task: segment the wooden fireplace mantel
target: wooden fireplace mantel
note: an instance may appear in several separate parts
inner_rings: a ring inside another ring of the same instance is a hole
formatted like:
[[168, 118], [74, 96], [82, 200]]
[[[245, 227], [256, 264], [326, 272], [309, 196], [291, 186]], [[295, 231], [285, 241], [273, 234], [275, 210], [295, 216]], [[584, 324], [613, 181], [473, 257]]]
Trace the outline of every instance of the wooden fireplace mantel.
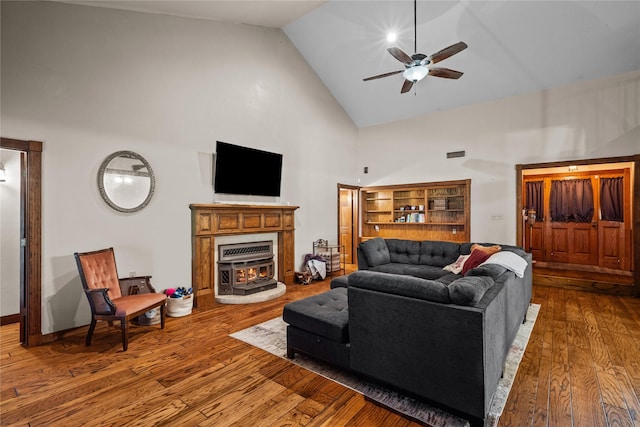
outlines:
[[224, 204], [191, 204], [189, 207], [191, 211], [192, 237], [192, 285], [195, 297], [194, 304], [198, 309], [206, 309], [212, 307], [215, 303], [215, 277], [217, 273], [217, 267], [215, 261], [215, 236], [222, 236], [264, 233], [277, 233], [278, 237], [277, 251], [278, 269], [278, 279], [286, 284], [294, 283], [295, 258], [294, 251], [294, 212], [299, 206], [263, 205]]

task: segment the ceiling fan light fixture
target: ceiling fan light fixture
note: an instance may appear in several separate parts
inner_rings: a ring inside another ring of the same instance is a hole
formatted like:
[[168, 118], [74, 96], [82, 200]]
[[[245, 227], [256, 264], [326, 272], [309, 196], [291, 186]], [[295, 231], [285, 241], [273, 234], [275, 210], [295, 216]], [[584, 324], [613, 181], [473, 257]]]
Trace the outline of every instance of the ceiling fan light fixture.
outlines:
[[429, 73], [429, 69], [424, 66], [415, 66], [405, 70], [403, 73], [403, 77], [407, 80], [414, 82], [420, 81]]
[[405, 69], [393, 71], [365, 78], [362, 81], [374, 80], [402, 73], [405, 80], [401, 89], [401, 93], [406, 93], [410, 91], [414, 84], [420, 81], [428, 75], [436, 77], [451, 79], [459, 79], [463, 74], [462, 72], [441, 67], [430, 67], [433, 65], [458, 53], [468, 47], [463, 41], [456, 43], [428, 56], [417, 52], [417, 0], [414, 0], [414, 53], [410, 56], [400, 48], [393, 46], [386, 49], [393, 57], [404, 65]]

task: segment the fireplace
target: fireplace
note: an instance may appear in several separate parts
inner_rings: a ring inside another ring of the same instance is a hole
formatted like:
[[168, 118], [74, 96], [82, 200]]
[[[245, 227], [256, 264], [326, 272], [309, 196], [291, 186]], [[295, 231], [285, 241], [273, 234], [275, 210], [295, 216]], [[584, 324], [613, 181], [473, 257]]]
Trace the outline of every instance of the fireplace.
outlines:
[[261, 241], [257, 242], [241, 243], [219, 245], [217, 295], [250, 295], [277, 287], [277, 281], [274, 277], [274, 257], [272, 241]]
[[[286, 284], [294, 284], [295, 258], [295, 245], [294, 241], [295, 227], [294, 213], [298, 206], [265, 205], [216, 204], [190, 204], [192, 223], [192, 284], [194, 291], [194, 307], [200, 310], [207, 310], [216, 307], [216, 303], [229, 304], [241, 304], [256, 303], [278, 298], [286, 293]], [[277, 281], [276, 288], [248, 295], [222, 295], [218, 294], [219, 264], [219, 245], [228, 244], [265, 240], [273, 240], [274, 277]]]

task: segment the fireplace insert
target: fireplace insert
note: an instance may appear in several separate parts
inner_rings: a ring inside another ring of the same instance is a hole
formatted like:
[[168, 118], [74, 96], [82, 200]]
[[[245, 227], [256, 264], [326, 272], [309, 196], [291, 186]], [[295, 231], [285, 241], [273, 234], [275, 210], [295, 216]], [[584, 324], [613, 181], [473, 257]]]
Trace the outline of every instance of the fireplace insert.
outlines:
[[273, 245], [272, 241], [255, 242], [219, 245], [218, 272], [218, 295], [249, 295], [277, 287], [277, 281], [274, 277]]

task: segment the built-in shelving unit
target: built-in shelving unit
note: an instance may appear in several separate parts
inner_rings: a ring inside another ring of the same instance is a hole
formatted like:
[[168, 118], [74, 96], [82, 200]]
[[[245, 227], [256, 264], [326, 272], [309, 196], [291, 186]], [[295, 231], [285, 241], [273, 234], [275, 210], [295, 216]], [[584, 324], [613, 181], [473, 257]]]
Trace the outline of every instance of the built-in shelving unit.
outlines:
[[361, 188], [361, 239], [364, 240], [375, 237], [396, 238], [422, 240], [468, 241], [470, 234], [470, 180], [452, 181], [369, 187]]

